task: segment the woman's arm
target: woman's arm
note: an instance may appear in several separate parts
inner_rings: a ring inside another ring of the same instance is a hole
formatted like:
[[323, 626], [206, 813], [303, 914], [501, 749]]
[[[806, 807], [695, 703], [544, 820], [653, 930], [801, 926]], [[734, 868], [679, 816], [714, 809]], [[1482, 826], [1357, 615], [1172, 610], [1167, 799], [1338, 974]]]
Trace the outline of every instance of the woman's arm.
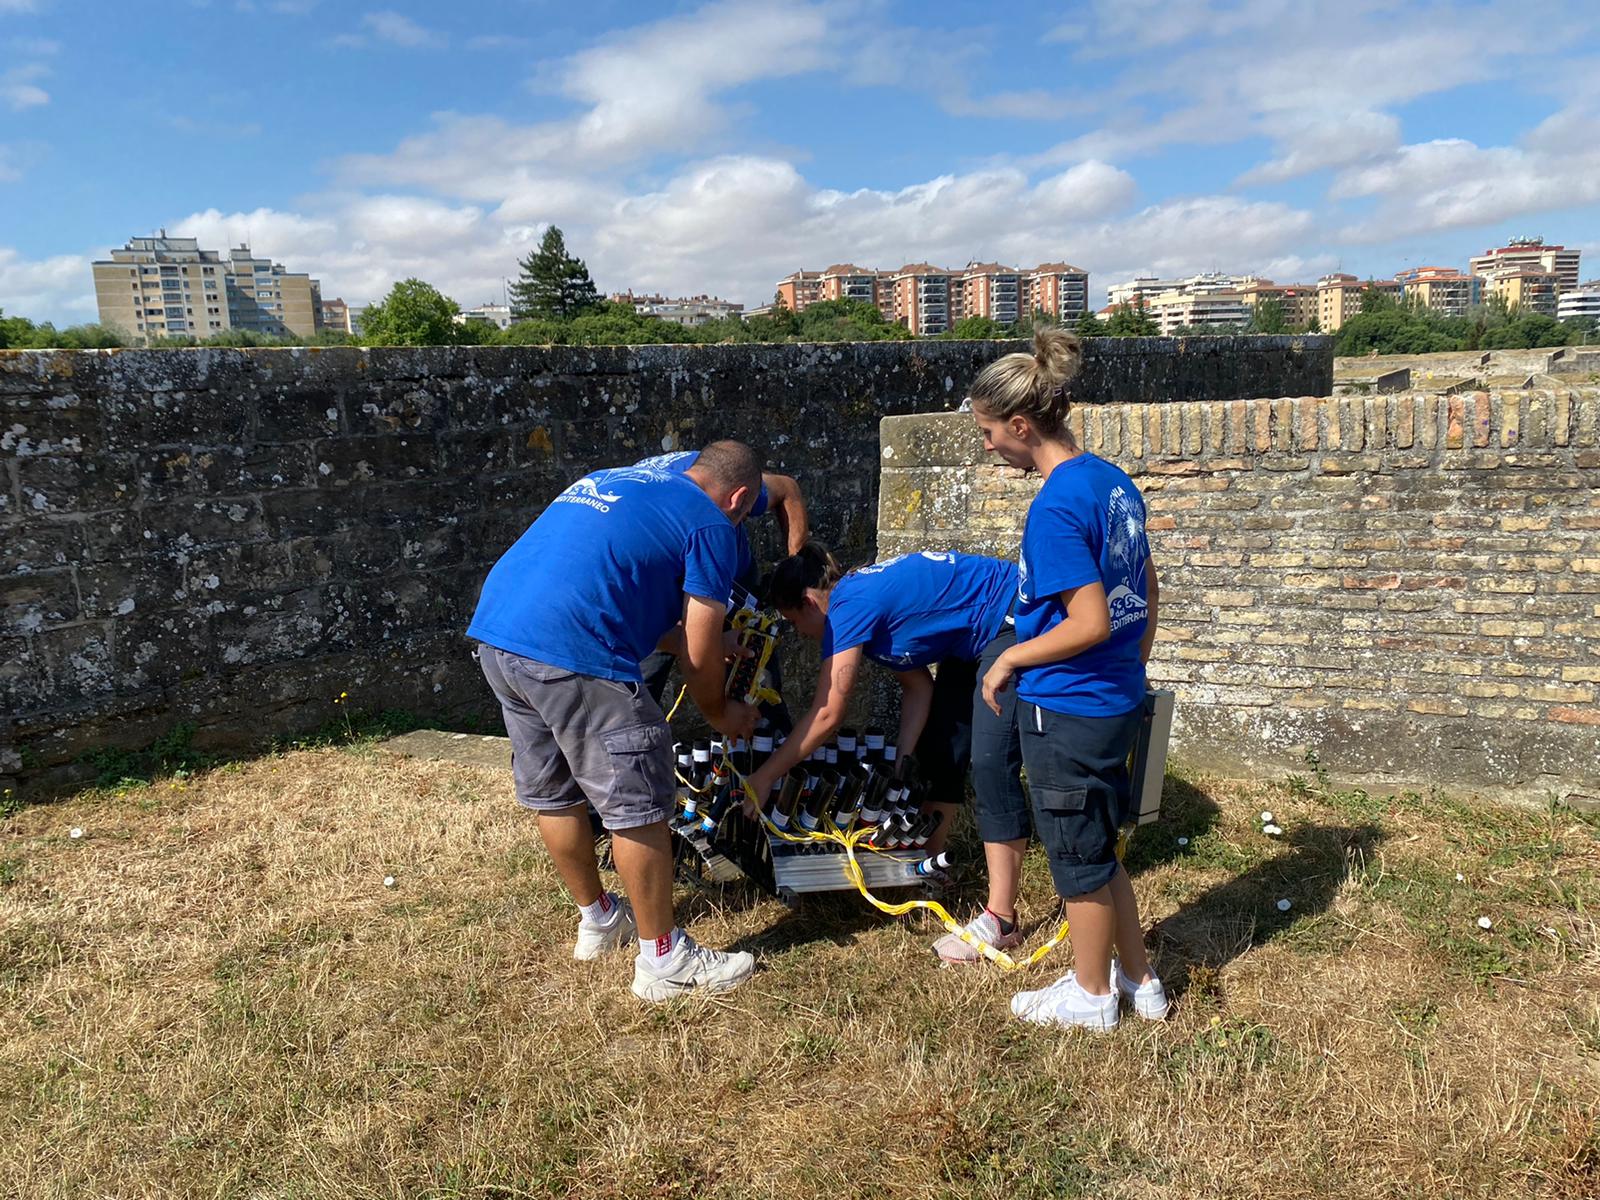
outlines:
[[901, 759], [914, 753], [931, 708], [934, 686], [934, 682], [928, 668], [916, 668], [910, 671], [896, 672], [902, 689], [900, 723], [897, 745]]
[[843, 721], [850, 697], [856, 682], [863, 654], [861, 645], [838, 653], [823, 661], [812, 706], [772, 757], [749, 778], [759, 797], [764, 798], [773, 782], [830, 740]]
[[1008, 686], [1012, 675], [1019, 669], [1062, 661], [1100, 644], [1110, 636], [1110, 613], [1103, 586], [1097, 581], [1061, 593], [1059, 599], [1067, 614], [1063, 621], [1040, 636], [1018, 643], [1001, 654], [982, 681], [983, 699], [996, 714], [1000, 713], [998, 694]]
[[1147, 582], [1147, 626], [1140, 643], [1140, 661], [1147, 665], [1152, 651], [1157, 629], [1159, 602], [1159, 586], [1156, 568], [1152, 556], [1146, 559], [1145, 567]]

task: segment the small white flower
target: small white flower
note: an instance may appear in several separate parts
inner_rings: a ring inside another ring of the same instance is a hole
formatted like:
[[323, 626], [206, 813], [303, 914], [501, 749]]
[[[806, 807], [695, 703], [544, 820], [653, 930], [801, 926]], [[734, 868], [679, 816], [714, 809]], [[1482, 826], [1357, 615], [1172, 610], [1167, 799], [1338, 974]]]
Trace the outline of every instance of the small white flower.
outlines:
[[1265, 824], [1269, 824], [1273, 822], [1274, 816], [1272, 812], [1263, 810], [1260, 815], [1260, 821]]
[[1277, 824], [1268, 824], [1263, 827], [1263, 833], [1268, 836], [1275, 837], [1282, 836], [1283, 830]]
[[387, 888], [393, 888], [396, 884], [396, 879], [393, 875], [384, 876], [383, 885]]
[[1480, 916], [1477, 920], [1477, 924], [1479, 928], [1486, 931], [1492, 929], [1493, 923], [1491, 919], [1487, 916]]
[[1286, 912], [1290, 910], [1292, 906], [1291, 901], [1286, 898], [1277, 900], [1277, 907], [1280, 912]]
[[1177, 837], [1177, 845], [1181, 847], [1187, 846], [1191, 840], [1187, 837]]
[[84, 835], [84, 830], [80, 827], [74, 826], [69, 831], [69, 838], [74, 839], [81, 839]]
[[1462, 873], [1458, 872], [1455, 875], [1455, 881], [1459, 883], [1465, 882], [1465, 877]]

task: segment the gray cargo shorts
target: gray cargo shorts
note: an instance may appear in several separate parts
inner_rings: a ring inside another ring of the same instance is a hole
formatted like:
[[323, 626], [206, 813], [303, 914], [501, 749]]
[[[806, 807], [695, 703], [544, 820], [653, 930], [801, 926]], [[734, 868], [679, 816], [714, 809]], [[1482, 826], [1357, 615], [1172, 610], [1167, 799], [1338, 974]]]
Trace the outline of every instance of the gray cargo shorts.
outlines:
[[625, 683], [585, 675], [482, 644], [477, 652], [483, 673], [500, 702], [512, 747], [515, 790], [518, 803], [540, 812], [553, 812], [591, 803], [608, 831], [624, 830], [665, 820], [674, 809], [675, 781], [670, 732], [660, 708], [641, 683]]

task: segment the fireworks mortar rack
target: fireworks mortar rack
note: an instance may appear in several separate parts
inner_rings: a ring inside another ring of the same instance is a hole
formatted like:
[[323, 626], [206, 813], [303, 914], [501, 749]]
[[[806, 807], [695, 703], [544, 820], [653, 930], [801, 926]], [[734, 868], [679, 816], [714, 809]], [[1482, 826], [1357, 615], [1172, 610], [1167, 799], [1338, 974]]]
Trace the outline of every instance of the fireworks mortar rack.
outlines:
[[[836, 739], [775, 782], [768, 796], [757, 796], [746, 781], [782, 744], [782, 737], [763, 719], [750, 742], [705, 739], [675, 746], [679, 806], [672, 823], [681, 865], [693, 865], [707, 882], [724, 883], [746, 878], [790, 903], [803, 893], [857, 889], [872, 906], [896, 917], [920, 908], [930, 911], [945, 928], [1004, 969], [1031, 966], [1067, 937], [1068, 924], [1020, 961], [969, 933], [937, 901], [920, 899], [889, 904], [872, 891], [940, 881], [949, 865], [948, 855], [925, 853], [943, 815], [925, 805], [910, 764], [879, 728], [841, 729]], [[1146, 695], [1140, 733], [1131, 760], [1135, 797], [1133, 820], [1123, 830], [1118, 857], [1133, 826], [1157, 820], [1173, 711], [1173, 693], [1159, 690]], [[776, 644], [777, 619], [746, 605], [732, 620], [746, 654], [733, 662], [726, 694], [747, 703], [776, 699], [765, 672]]]

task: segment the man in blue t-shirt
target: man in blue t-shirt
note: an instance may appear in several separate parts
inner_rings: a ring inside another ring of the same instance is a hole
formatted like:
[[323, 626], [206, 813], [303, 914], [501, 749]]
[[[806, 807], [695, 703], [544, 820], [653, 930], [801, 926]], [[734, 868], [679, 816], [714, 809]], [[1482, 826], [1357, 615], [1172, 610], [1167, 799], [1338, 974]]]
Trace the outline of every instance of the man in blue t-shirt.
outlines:
[[[730, 737], [747, 736], [754, 727], [755, 709], [724, 698], [723, 622], [738, 561], [738, 526], [750, 512], [761, 485], [760, 461], [742, 442], [722, 441], [707, 445], [687, 471], [673, 471], [653, 462], [591, 473], [562, 492], [490, 570], [467, 634], [478, 640], [481, 668], [500, 702], [512, 747], [517, 800], [538, 814], [540, 832], [581, 914], [574, 957], [587, 960], [639, 938], [632, 991], [653, 1003], [690, 990], [724, 991], [747, 979], [755, 963], [748, 953], [726, 954], [699, 947], [673, 923], [672, 901], [673, 858], [667, 826], [675, 792], [671, 736], [660, 708], [643, 685], [638, 663], [657, 646], [678, 651], [689, 691], [711, 725]], [[588, 813], [591, 804], [612, 836], [613, 856], [629, 897], [620, 898], [601, 889]]]
[[[784, 474], [763, 473], [761, 488], [749, 516], [753, 518], [771, 514], [778, 524], [785, 546], [784, 554], [796, 554], [809, 538], [809, 519], [803, 496], [796, 480]], [[741, 524], [736, 530], [739, 546], [730, 609], [736, 608], [748, 600], [755, 601], [759, 580], [759, 573], [746, 527]], [[669, 650], [658, 650], [647, 657], [639, 666], [646, 686], [659, 704], [662, 699], [677, 656]], [[699, 451], [671, 452], [646, 460], [638, 466], [659, 466], [676, 473], [684, 473], [697, 462]], [[780, 700], [776, 705], [762, 705], [762, 713], [778, 731], [787, 733], [793, 723], [786, 705]], [[780, 655], [773, 655], [768, 670], [772, 687], [781, 694], [782, 684]]]

